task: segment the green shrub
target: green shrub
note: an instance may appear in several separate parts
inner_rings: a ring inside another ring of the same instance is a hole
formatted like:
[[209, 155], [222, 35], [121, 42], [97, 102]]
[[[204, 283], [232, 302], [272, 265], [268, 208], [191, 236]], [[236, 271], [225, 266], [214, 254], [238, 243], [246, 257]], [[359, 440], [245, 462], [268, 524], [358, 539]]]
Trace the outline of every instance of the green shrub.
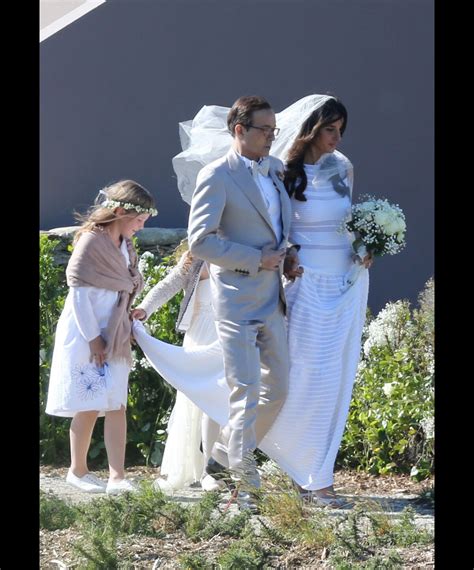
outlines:
[[354, 468], [376, 474], [383, 474], [392, 472], [409, 473], [418, 480], [428, 477], [433, 472], [434, 458], [433, 411], [434, 403], [434, 314], [434, 282], [429, 280], [419, 298], [419, 309], [411, 310], [407, 300], [390, 303], [373, 319], [366, 326], [363, 338], [363, 348], [356, 379], [346, 429], [338, 456], [338, 465]]
[[262, 568], [266, 555], [264, 549], [260, 546], [255, 538], [246, 538], [246, 539], [235, 541], [231, 545], [226, 551], [218, 556], [217, 561], [221, 570], [241, 570], [258, 569]]
[[40, 314], [39, 388], [40, 396], [40, 459], [46, 463], [61, 463], [69, 457], [69, 423], [60, 418], [46, 415], [44, 411], [46, 404], [56, 325], [62, 310], [67, 292], [67, 287], [63, 268], [55, 263], [53, 256], [60, 240], [51, 240], [47, 234], [41, 234], [40, 239], [40, 275], [39, 292]]
[[[79, 522], [82, 528], [96, 527], [103, 531], [108, 530], [116, 536], [132, 534], [137, 534], [151, 536], [162, 536], [162, 530], [155, 522], [166, 513], [168, 517], [167, 509], [170, 504], [162, 493], [153, 489], [151, 483], [143, 482], [138, 492], [126, 494], [115, 497], [101, 497], [80, 507]], [[182, 519], [175, 518], [175, 528], [181, 525]], [[181, 510], [184, 508], [178, 505]]]
[[76, 508], [68, 504], [53, 494], [40, 491], [40, 528], [51, 531], [55, 530], [68, 528], [74, 524], [78, 516], [78, 512]]
[[206, 560], [202, 555], [198, 554], [184, 554], [179, 557], [179, 562], [181, 570], [213, 570], [213, 565]]
[[193, 540], [199, 540], [201, 537], [201, 533], [211, 522], [211, 515], [216, 508], [220, 501], [220, 497], [218, 492], [207, 492], [200, 501], [189, 507], [186, 511], [186, 520], [184, 528], [187, 536]]

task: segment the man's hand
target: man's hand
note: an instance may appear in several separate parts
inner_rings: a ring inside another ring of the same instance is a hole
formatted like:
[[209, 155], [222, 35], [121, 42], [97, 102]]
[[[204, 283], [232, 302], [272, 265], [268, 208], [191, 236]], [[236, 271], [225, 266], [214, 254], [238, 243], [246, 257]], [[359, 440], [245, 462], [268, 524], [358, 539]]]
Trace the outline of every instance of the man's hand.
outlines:
[[284, 272], [285, 277], [291, 281], [294, 281], [296, 277], [301, 277], [304, 272], [304, 268], [299, 266], [299, 262], [298, 251], [296, 247], [291, 247], [287, 250], [284, 262]]
[[262, 250], [261, 258], [261, 262], [260, 269], [263, 269], [273, 271], [277, 271], [279, 268], [279, 266], [285, 255], [286, 250], [284, 248], [277, 250], [272, 249], [270, 246], [265, 246]]
[[91, 363], [93, 360], [100, 369], [106, 361], [106, 345], [105, 341], [101, 335], [96, 337], [96, 338], [89, 342], [90, 350], [90, 356], [89, 360]]

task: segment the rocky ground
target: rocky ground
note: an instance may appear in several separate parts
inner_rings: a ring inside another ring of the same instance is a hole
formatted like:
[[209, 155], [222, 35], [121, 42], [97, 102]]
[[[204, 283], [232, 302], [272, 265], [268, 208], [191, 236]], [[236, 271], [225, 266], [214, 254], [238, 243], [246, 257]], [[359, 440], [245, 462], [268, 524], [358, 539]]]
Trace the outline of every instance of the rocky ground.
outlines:
[[[433, 530], [434, 524], [434, 513], [430, 493], [434, 481], [418, 483], [406, 476], [393, 476], [375, 477], [367, 474], [347, 471], [337, 471], [335, 481], [336, 491], [347, 497], [352, 497], [355, 502], [362, 501], [377, 505], [380, 510], [391, 517], [398, 517], [406, 506], [411, 505], [416, 513], [415, 519], [417, 527]], [[133, 567], [139, 569], [172, 569], [181, 567], [177, 561], [177, 557], [185, 552], [200, 553], [208, 557], [229, 545], [229, 539], [218, 535], [207, 541], [195, 543], [183, 538], [183, 534], [173, 533], [161, 539], [141, 536], [128, 536], [116, 547], [128, 557], [137, 560]], [[42, 569], [58, 569], [81, 568], [74, 561], [73, 545], [79, 536], [77, 530], [71, 529], [51, 531], [40, 530], [40, 560]], [[100, 495], [94, 495], [81, 492], [65, 482], [67, 468], [56, 468], [44, 466], [40, 470], [40, 486], [43, 491], [49, 492], [73, 504], [84, 501], [89, 501]], [[402, 568], [434, 568], [434, 549], [432, 545], [416, 545], [401, 549], [400, 553], [404, 561]], [[320, 552], [316, 560], [310, 550], [291, 549], [286, 561], [278, 560], [274, 568], [329, 568]], [[127, 469], [127, 476], [136, 482], [155, 479], [160, 472], [156, 468], [132, 467]], [[202, 492], [199, 486], [192, 486], [174, 495], [173, 499], [183, 503], [190, 503], [200, 500]], [[341, 510], [324, 510], [332, 516], [341, 516]], [[95, 471], [96, 474], [106, 479], [107, 471]], [[222, 503], [227, 503], [227, 497], [223, 495]], [[231, 509], [237, 510], [236, 505], [231, 505]]]

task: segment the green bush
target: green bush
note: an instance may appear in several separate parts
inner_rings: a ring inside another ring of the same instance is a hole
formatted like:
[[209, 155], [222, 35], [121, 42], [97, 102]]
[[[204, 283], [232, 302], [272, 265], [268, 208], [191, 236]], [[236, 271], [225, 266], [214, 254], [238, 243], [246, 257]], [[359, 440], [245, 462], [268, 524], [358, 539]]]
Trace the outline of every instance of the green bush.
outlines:
[[55, 530], [69, 528], [74, 524], [78, 516], [78, 512], [76, 508], [69, 505], [55, 495], [53, 494], [46, 493], [40, 490], [40, 528], [52, 531]]
[[217, 557], [218, 567], [224, 570], [239, 570], [258, 569], [262, 568], [267, 554], [256, 539], [247, 538], [242, 540], [238, 540], [232, 543], [229, 548]]
[[179, 556], [179, 562], [181, 570], [214, 570], [214, 566], [205, 559], [201, 554], [186, 553]]
[[419, 298], [419, 308], [412, 311], [407, 300], [388, 304], [376, 317], [367, 323], [364, 331], [362, 354], [357, 373], [346, 429], [338, 457], [338, 465], [355, 468], [375, 474], [383, 474], [392, 472], [409, 473], [418, 480], [426, 478], [433, 472], [434, 456], [433, 412], [434, 392], [434, 283], [430, 278]]
[[47, 234], [41, 234], [40, 239], [40, 285], [39, 289], [40, 315], [40, 335], [39, 368], [40, 392], [40, 456], [42, 461], [46, 463], [63, 463], [69, 456], [69, 423], [58, 417], [49, 416], [44, 413], [47, 397], [51, 362], [54, 345], [54, 338], [56, 325], [62, 310], [67, 292], [64, 269], [55, 263], [54, 254], [60, 240], [51, 240]]

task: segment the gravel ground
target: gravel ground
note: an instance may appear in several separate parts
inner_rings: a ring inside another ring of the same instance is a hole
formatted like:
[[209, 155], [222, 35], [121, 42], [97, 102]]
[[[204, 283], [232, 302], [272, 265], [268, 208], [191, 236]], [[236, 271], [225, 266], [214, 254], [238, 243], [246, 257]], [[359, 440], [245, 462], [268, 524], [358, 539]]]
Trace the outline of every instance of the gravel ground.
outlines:
[[[433, 485], [433, 481], [418, 483], [405, 476], [374, 477], [369, 475], [346, 471], [340, 471], [336, 473], [335, 490], [356, 502], [363, 501], [377, 507], [391, 517], [398, 517], [403, 509], [410, 504], [416, 512], [415, 520], [418, 527], [433, 531], [434, 525], [434, 513], [429, 501], [420, 501], [420, 493], [429, 489]], [[208, 558], [230, 545], [230, 539], [218, 535], [202, 543], [194, 543], [184, 538], [181, 533], [172, 533], [162, 538], [128, 535], [117, 546], [119, 552], [134, 560], [133, 568], [154, 570], [158, 568], [165, 570], [181, 568], [176, 558], [184, 553], [203, 554]], [[54, 531], [40, 530], [40, 569], [64, 569], [81, 568], [74, 561], [73, 545], [80, 536], [75, 528]], [[74, 504], [104, 496], [84, 493], [65, 482], [67, 467], [57, 468], [42, 466], [40, 470], [40, 488]], [[315, 558], [313, 551], [303, 548], [291, 548], [287, 554], [283, 566], [280, 558], [274, 567], [297, 569], [331, 568], [325, 560], [324, 552]], [[397, 550], [404, 561], [402, 568], [410, 569], [425, 568], [434, 568], [434, 545], [417, 545]], [[159, 469], [143, 467], [132, 467], [127, 469], [127, 477], [138, 483], [142, 480], [154, 480], [159, 474]], [[182, 503], [198, 502], [203, 493], [197, 484], [172, 495], [174, 499]], [[346, 511], [325, 509], [330, 516], [342, 516]], [[97, 475], [106, 479], [107, 471], [95, 471]], [[228, 496], [226, 492], [222, 497], [221, 505], [227, 504]], [[230, 505], [230, 512], [237, 512], [237, 505]]]

